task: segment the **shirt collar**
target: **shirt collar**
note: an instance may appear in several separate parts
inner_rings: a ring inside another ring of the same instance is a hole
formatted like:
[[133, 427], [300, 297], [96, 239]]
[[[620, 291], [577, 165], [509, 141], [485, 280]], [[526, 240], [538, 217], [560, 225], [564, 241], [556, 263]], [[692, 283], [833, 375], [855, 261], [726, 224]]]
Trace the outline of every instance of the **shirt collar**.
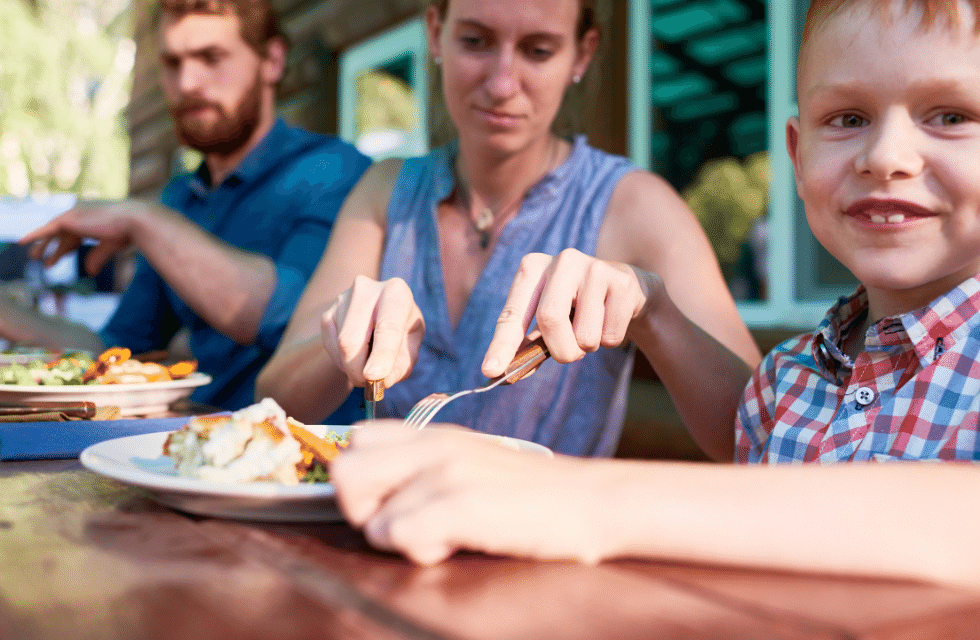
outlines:
[[[868, 330], [867, 345], [886, 347], [904, 342], [914, 346], [923, 367], [929, 365], [971, 331], [980, 321], [980, 273], [970, 278], [926, 306], [904, 314], [883, 318]], [[827, 314], [814, 333], [813, 354], [818, 367], [823, 374], [835, 379], [839, 377], [839, 373], [850, 369], [853, 363], [841, 350], [843, 340], [855, 325], [861, 326], [860, 321], [867, 312], [868, 307], [867, 292], [862, 284], [851, 296], [842, 298]]]
[[[280, 118], [276, 118], [270, 130], [263, 138], [223, 180], [221, 184], [232, 186], [251, 181], [261, 176], [270, 165], [274, 165], [282, 158], [295, 153], [298, 139], [290, 135], [291, 127]], [[190, 185], [192, 190], [198, 197], [205, 198], [213, 190], [210, 186], [210, 176], [206, 162], [202, 160], [192, 177]]]
[[[539, 198], [552, 197], [562, 192], [566, 183], [574, 174], [573, 167], [581, 163], [580, 157], [587, 153], [587, 138], [583, 135], [577, 135], [573, 140], [573, 146], [570, 154], [566, 159], [531, 187], [526, 194], [525, 203], [535, 201]], [[458, 153], [458, 139], [454, 139], [439, 149], [437, 153], [441, 154], [437, 163], [437, 171], [435, 179], [438, 202], [444, 201], [452, 192], [455, 186], [455, 173], [453, 169], [453, 164]]]

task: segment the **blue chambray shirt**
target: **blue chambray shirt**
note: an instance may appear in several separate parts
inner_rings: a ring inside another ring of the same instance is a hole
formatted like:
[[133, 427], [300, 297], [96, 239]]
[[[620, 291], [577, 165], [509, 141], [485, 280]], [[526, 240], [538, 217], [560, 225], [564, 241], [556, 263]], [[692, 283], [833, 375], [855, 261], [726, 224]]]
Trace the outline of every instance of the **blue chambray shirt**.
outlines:
[[[351, 145], [331, 136], [314, 134], [277, 120], [270, 132], [220, 184], [211, 189], [208, 171], [203, 162], [196, 172], [175, 177], [163, 190], [161, 202], [180, 212], [207, 231], [235, 246], [270, 257], [274, 262], [278, 281], [261, 321], [255, 343], [246, 347], [215, 331], [177, 296], [142, 256], [138, 256], [134, 278], [100, 336], [107, 345], [128, 347], [136, 353], [164, 348], [178, 330], [186, 326], [190, 331], [190, 345], [201, 371], [213, 376], [213, 383], [195, 390], [193, 400], [232, 410], [253, 403], [255, 377], [276, 348], [294, 308], [325, 247], [333, 223], [345, 197], [371, 162]], [[336, 415], [330, 418], [330, 424], [345, 424], [359, 415]], [[351, 400], [346, 406], [348, 414], [357, 405]]]

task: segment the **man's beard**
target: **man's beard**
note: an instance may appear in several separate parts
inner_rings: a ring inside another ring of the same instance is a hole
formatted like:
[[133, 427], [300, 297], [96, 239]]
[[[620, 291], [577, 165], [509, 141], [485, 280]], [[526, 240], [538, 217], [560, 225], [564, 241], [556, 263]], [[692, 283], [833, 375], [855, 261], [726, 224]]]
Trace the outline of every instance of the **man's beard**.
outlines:
[[[197, 98], [187, 98], [168, 108], [169, 112], [173, 119], [177, 136], [181, 143], [205, 154], [213, 154], [221, 156], [231, 155], [247, 143], [258, 126], [261, 108], [261, 84], [258, 75], [254, 83], [246, 92], [235, 113], [229, 114], [219, 105]], [[218, 113], [217, 121], [212, 124], [206, 124], [196, 119], [185, 119], [182, 114], [185, 110], [209, 106]]]

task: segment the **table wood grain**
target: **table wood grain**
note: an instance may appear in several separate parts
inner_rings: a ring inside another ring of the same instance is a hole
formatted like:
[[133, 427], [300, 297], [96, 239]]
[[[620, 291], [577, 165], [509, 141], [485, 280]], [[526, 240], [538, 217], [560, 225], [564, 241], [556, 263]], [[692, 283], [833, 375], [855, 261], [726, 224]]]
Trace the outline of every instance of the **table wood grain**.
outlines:
[[775, 573], [728, 568], [635, 561], [606, 562], [595, 566], [460, 554], [433, 568], [416, 567], [398, 556], [373, 550], [358, 532], [344, 524], [259, 524], [188, 516], [157, 505], [133, 489], [80, 468], [76, 460], [0, 463], [0, 638], [42, 640], [152, 638], [182, 640], [348, 638], [462, 640], [554, 639], [563, 640], [657, 638], [738, 639], [973, 639], [980, 635], [980, 593], [942, 586], [895, 581]]

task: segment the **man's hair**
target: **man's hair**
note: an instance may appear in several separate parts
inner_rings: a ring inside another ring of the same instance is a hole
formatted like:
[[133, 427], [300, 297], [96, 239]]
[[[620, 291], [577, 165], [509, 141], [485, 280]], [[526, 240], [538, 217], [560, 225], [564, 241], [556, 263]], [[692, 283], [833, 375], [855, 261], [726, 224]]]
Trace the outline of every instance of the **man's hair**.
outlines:
[[269, 0], [159, 0], [156, 15], [156, 23], [164, 12], [178, 19], [189, 14], [202, 14], [217, 15], [234, 14], [239, 18], [241, 35], [244, 41], [261, 56], [265, 57], [269, 41], [278, 38], [288, 47], [289, 41], [281, 27], [277, 13]]
[[[890, 20], [895, 5], [900, 4], [903, 11], [908, 12], [917, 8], [921, 13], [921, 26], [926, 29], [934, 25], [940, 18], [950, 25], [959, 25], [962, 19], [958, 0], [812, 0], [807, 13], [801, 43], [806, 44], [813, 32], [838, 13], [850, 7], [860, 4], [867, 5], [869, 11], [876, 14], [884, 20]], [[980, 0], [969, 0], [974, 16], [974, 30], [980, 35]]]
[[[600, 28], [596, 7], [596, 0], [579, 0], [580, 10], [578, 20], [576, 27], [576, 36], [580, 41], [590, 29], [598, 29]], [[449, 6], [450, 0], [432, 0], [431, 5], [436, 8], [441, 19], [445, 19], [446, 14]]]

